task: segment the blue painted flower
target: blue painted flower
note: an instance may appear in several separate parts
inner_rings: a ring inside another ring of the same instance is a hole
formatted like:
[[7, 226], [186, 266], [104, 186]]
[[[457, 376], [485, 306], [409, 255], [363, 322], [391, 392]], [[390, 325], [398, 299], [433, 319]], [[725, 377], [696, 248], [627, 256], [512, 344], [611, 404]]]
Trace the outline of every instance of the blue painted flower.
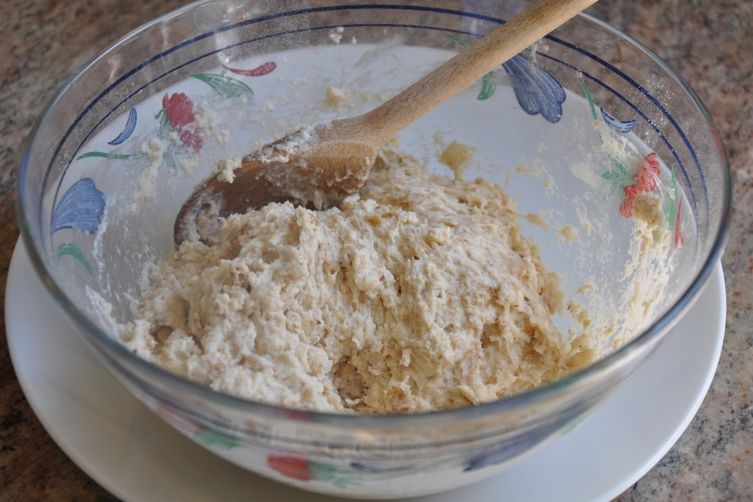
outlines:
[[135, 108], [131, 108], [125, 125], [123, 130], [112, 140], [107, 144], [114, 145], [120, 145], [130, 137], [135, 129], [137, 122], [137, 112]]
[[105, 198], [102, 192], [97, 189], [93, 180], [89, 178], [82, 178], [73, 184], [63, 195], [54, 211], [52, 216], [51, 229], [53, 233], [58, 230], [68, 228], [91, 234], [95, 233], [101, 221], [105, 207]]
[[531, 115], [541, 114], [549, 123], [556, 123], [562, 118], [562, 105], [565, 101], [566, 95], [563, 87], [551, 74], [535, 63], [522, 56], [518, 55], [502, 65], [510, 77], [517, 100], [524, 111]]
[[356, 470], [364, 472], [376, 474], [385, 473], [391, 473], [404, 471], [413, 469], [414, 466], [410, 465], [393, 467], [384, 467], [365, 464], [358, 462], [351, 462], [351, 467]]
[[625, 134], [631, 132], [635, 128], [636, 124], [636, 120], [632, 120], [622, 121], [618, 119], [606, 111], [602, 108], [601, 110], [602, 116], [606, 124], [614, 130], [619, 133]]

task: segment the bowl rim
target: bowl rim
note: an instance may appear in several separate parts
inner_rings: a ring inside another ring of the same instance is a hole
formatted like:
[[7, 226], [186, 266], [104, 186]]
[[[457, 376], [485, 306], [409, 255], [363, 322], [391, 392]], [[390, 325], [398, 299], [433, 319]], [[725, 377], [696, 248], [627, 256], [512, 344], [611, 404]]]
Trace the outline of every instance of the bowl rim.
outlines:
[[718, 128], [705, 105], [682, 77], [645, 45], [611, 25], [585, 13], [578, 14], [578, 18], [593, 24], [632, 45], [665, 71], [668, 77], [674, 78], [704, 117], [715, 142], [722, 170], [723, 184], [721, 188], [721, 220], [713, 243], [699, 272], [675, 303], [632, 340], [623, 346], [592, 364], [553, 382], [522, 393], [479, 404], [441, 410], [410, 413], [364, 414], [340, 413], [292, 408], [246, 399], [223, 393], [157, 366], [131, 352], [127, 347], [103, 330], [69, 299], [47, 268], [33, 236], [27, 217], [27, 204], [24, 193], [30, 153], [38, 132], [49, 112], [88, 69], [117, 47], [155, 25], [169, 20], [213, 0], [198, 0], [159, 16], [135, 28], [108, 46], [88, 62], [70, 75], [41, 112], [30, 132], [20, 162], [16, 187], [16, 214], [21, 236], [35, 270], [48, 292], [63, 310], [80, 328], [93, 334], [98, 343], [102, 343], [118, 357], [122, 357], [141, 372], [138, 379], [147, 380], [152, 376], [201, 397], [238, 411], [260, 414], [287, 420], [323, 423], [349, 428], [411, 426], [450, 422], [460, 419], [480, 418], [537, 404], [556, 396], [563, 390], [593, 382], [619, 363], [633, 355], [658, 343], [687, 311], [701, 293], [721, 256], [729, 236], [733, 194], [731, 166]]

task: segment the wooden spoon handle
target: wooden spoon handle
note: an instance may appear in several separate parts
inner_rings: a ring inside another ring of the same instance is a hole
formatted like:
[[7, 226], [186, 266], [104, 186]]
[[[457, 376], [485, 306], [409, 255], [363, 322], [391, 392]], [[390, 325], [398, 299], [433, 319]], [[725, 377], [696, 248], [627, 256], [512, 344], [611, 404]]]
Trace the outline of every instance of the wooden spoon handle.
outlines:
[[480, 41], [463, 50], [427, 75], [380, 106], [360, 117], [364, 128], [368, 130], [371, 142], [381, 147], [399, 132], [445, 101], [459, 93], [489, 72], [508, 60], [591, 5], [598, 0], [539, 0], [534, 4], [505, 23], [488, 32]]

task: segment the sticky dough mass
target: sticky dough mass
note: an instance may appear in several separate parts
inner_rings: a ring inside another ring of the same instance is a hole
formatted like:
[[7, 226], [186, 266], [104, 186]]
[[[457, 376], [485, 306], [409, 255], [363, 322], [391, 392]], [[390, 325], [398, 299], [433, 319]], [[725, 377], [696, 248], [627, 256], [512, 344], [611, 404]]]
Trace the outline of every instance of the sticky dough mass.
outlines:
[[223, 219], [219, 244], [208, 246], [196, 240], [183, 242], [178, 250], [160, 265], [137, 310], [135, 318], [120, 335], [125, 344], [142, 357], [221, 392], [283, 406], [327, 411], [372, 413], [426, 411], [489, 401], [536, 387], [590, 362], [594, 355], [583, 337], [569, 341], [554, 326], [552, 316], [564, 306], [556, 276], [543, 267], [536, 248], [521, 235], [513, 202], [498, 186], [482, 180], [462, 181], [431, 175], [413, 160], [388, 150], [382, 153], [360, 195], [350, 197], [338, 208], [317, 212], [283, 202]]

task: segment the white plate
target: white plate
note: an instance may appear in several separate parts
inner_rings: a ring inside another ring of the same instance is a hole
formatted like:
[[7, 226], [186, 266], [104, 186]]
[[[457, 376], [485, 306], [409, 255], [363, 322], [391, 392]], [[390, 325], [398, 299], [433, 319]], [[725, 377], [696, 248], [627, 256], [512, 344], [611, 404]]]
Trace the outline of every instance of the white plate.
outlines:
[[[17, 245], [11, 262], [5, 300], [8, 345], [16, 374], [31, 406], [51, 437], [88, 475], [121, 499], [142, 501], [175, 500], [242, 500], [287, 501], [295, 499], [313, 501], [338, 500], [299, 491], [260, 477], [224, 461], [184, 438], [143, 406], [100, 365], [66, 321], [62, 312], [43, 288], [22, 245]], [[547, 500], [570, 501], [608, 500], [622, 492], [648, 471], [673, 445], [697, 411], [711, 383], [721, 351], [726, 315], [726, 302], [722, 269], [719, 264], [704, 293], [659, 349], [629, 381], [572, 432], [524, 458], [495, 477], [456, 491], [413, 500], [449, 501], [454, 500]]]

